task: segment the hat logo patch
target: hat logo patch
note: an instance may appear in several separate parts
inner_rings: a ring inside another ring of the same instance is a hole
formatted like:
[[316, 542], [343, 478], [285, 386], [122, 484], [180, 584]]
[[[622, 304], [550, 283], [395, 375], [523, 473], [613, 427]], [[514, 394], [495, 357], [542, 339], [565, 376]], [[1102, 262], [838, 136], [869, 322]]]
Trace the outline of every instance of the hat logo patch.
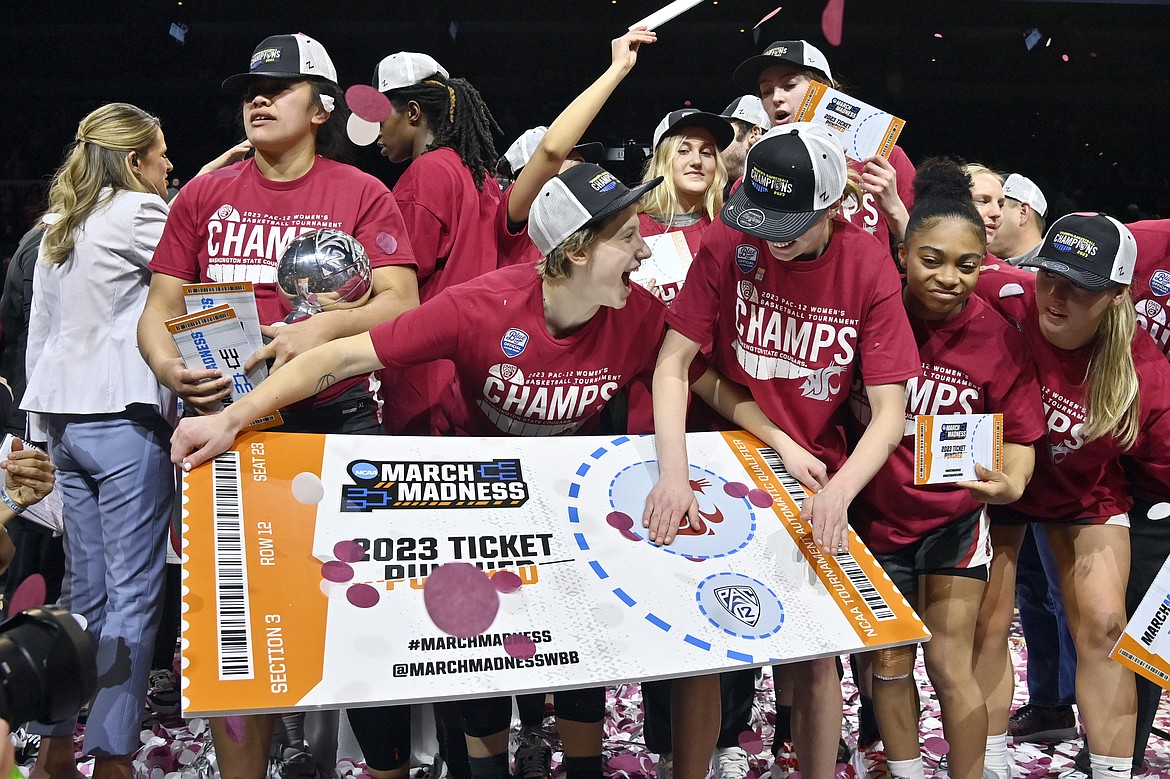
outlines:
[[783, 46], [779, 46], [768, 49], [764, 54], [767, 56], [783, 56], [787, 54], [788, 48]]
[[1079, 255], [1083, 257], [1092, 257], [1097, 253], [1098, 247], [1096, 243], [1091, 240], [1066, 231], [1062, 231], [1053, 238], [1053, 244], [1055, 249], [1062, 252], [1067, 252], [1074, 251]]
[[281, 49], [274, 47], [260, 50], [254, 53], [251, 59], [249, 70], [255, 70], [262, 65], [269, 64], [280, 60], [281, 56]]
[[1151, 277], [1149, 284], [1152, 292], [1156, 295], [1161, 296], [1170, 293], [1170, 272], [1159, 268]]
[[607, 192], [615, 188], [617, 184], [615, 177], [606, 171], [590, 180], [590, 185], [596, 192]]
[[758, 249], [754, 246], [743, 244], [736, 247], [736, 263], [738, 268], [745, 274], [749, 273], [756, 267], [758, 260]]
[[736, 216], [736, 224], [746, 229], [753, 229], [759, 227], [765, 220], [763, 212], [758, 209], [746, 209]]
[[793, 192], [792, 182], [787, 179], [770, 174], [757, 167], [753, 167], [749, 175], [749, 179], [755, 189], [762, 193], [783, 197]]
[[1070, 267], [1065, 264], [1051, 261], [1044, 266], [1046, 269], [1062, 273], [1070, 271]]

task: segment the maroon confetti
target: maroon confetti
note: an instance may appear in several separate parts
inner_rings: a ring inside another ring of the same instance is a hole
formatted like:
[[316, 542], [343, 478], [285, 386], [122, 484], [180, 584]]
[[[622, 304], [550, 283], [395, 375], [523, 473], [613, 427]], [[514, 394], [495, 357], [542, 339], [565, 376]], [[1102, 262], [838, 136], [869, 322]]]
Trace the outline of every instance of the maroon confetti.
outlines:
[[465, 638], [481, 634], [490, 626], [499, 609], [499, 596], [488, 577], [479, 568], [467, 563], [446, 563], [433, 570], [427, 578], [424, 587], [424, 604], [428, 614], [437, 627], [447, 634]]
[[844, 0], [828, 0], [823, 12], [821, 20], [822, 31], [827, 41], [834, 46], [840, 46], [842, 39], [844, 4]]
[[522, 581], [519, 575], [511, 571], [505, 570], [497, 570], [491, 577], [491, 581], [497, 592], [505, 594], [518, 591], [522, 585]]
[[633, 521], [631, 517], [623, 512], [615, 511], [608, 514], [606, 518], [607, 523], [612, 527], [619, 530], [630, 530], [633, 526]]
[[753, 489], [748, 492], [746, 496], [750, 503], [760, 508], [769, 508], [773, 506], [774, 500], [768, 492], [760, 489]]
[[339, 560], [346, 563], [352, 563], [362, 561], [366, 554], [364, 548], [354, 540], [344, 540], [338, 542], [333, 549], [333, 555]]
[[375, 239], [375, 242], [378, 248], [386, 254], [392, 254], [398, 249], [398, 242], [394, 236], [384, 232], [379, 232]]
[[536, 653], [536, 645], [530, 637], [522, 634], [512, 634], [505, 637], [504, 642], [505, 653], [514, 658], [525, 660], [532, 658]]
[[43, 606], [46, 600], [46, 583], [42, 574], [34, 573], [24, 580], [17, 588], [11, 599], [8, 609], [8, 614], [16, 614], [31, 608]]
[[763, 752], [763, 741], [761, 732], [750, 730], [746, 730], [740, 733], [737, 740], [740, 748], [749, 754], [756, 755]]
[[230, 740], [237, 743], [241, 742], [245, 734], [245, 725], [243, 716], [229, 716], [224, 718], [224, 728]]
[[766, 22], [773, 18], [775, 16], [782, 10], [782, 6], [780, 6], [771, 11], [757, 22], [753, 29], [757, 29]]
[[938, 736], [930, 736], [925, 739], [923, 743], [923, 748], [928, 752], [941, 756], [949, 753], [950, 747], [946, 739]]
[[376, 123], [380, 123], [392, 113], [392, 106], [388, 98], [372, 86], [359, 84], [349, 87], [345, 94], [346, 102], [352, 112], [365, 121]]
[[689, 561], [698, 563], [699, 562], [705, 562], [705, 558], [689, 557], [684, 558]]
[[341, 583], [351, 581], [354, 576], [353, 568], [347, 563], [339, 561], [330, 561], [322, 564], [322, 577], [328, 581]]
[[619, 531], [622, 536], [628, 540], [639, 542], [643, 540], [641, 537], [636, 534], [631, 530], [625, 529]]
[[738, 482], [729, 482], [724, 485], [724, 492], [731, 497], [736, 498], [743, 498], [748, 494], [749, 490], [748, 485]]
[[360, 583], [353, 585], [346, 590], [346, 597], [349, 602], [356, 607], [361, 608], [371, 608], [379, 602], [380, 597], [377, 589], [368, 584]]

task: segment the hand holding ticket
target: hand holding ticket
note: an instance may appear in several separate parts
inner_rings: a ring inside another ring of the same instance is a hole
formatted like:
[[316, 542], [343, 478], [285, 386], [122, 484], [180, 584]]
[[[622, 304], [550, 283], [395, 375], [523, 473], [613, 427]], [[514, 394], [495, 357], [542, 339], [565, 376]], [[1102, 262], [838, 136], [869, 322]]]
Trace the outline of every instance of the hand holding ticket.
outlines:
[[[993, 472], [1003, 472], [1003, 420], [1001, 414], [974, 414], [970, 415], [921, 415], [916, 417], [915, 446], [915, 485], [938, 484], [983, 480]], [[977, 464], [985, 469], [981, 475], [976, 468]]]

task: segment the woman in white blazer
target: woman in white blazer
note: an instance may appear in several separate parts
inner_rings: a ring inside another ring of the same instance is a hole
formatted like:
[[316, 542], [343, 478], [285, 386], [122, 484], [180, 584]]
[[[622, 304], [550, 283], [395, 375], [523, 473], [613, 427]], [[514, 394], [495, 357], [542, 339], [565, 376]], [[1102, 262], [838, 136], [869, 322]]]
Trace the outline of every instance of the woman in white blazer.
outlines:
[[[158, 119], [129, 104], [115, 103], [99, 107], [82, 120], [68, 158], [52, 179], [49, 208], [52, 220], [44, 236], [35, 272], [27, 354], [28, 387], [22, 404], [49, 443], [63, 500], [67, 578], [62, 605], [85, 618], [97, 646], [99, 690], [91, 706], [85, 730], [84, 752], [95, 757], [93, 779], [129, 778], [132, 754], [138, 748], [140, 725], [162, 598], [166, 542], [175, 486], [173, 466], [169, 463], [169, 437], [176, 415], [175, 397], [159, 384], [139, 353], [135, 333], [150, 283], [149, 263], [167, 220], [166, 183], [171, 167]], [[78, 776], [73, 749], [74, 721], [33, 727], [43, 738], [32, 777], [74, 779]]]

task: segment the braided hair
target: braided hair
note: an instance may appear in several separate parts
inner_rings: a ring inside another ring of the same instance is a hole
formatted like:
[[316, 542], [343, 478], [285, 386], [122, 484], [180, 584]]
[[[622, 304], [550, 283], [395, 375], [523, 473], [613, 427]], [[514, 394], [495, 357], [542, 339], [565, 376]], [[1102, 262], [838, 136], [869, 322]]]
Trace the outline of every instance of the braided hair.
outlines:
[[404, 111], [407, 103], [413, 101], [419, 105], [434, 137], [427, 151], [446, 146], [454, 150], [470, 170], [477, 189], [481, 191], [490, 169], [496, 163], [498, 156], [494, 146], [493, 133], [503, 134], [477, 90], [463, 78], [445, 78], [440, 74], [435, 74], [420, 83], [387, 92], [387, 96], [398, 113]]

